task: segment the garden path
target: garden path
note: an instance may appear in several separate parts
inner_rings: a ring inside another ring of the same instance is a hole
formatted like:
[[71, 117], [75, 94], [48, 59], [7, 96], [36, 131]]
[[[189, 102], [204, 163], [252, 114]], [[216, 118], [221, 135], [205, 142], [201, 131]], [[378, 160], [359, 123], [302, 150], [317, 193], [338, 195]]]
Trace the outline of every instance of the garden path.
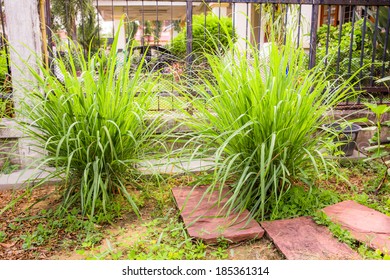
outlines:
[[[232, 243], [254, 239], [261, 238], [265, 232], [275, 245], [286, 258], [303, 260], [316, 259], [320, 260], [329, 259], [361, 259], [358, 253], [345, 244], [338, 241], [325, 226], [316, 224], [311, 217], [302, 217], [290, 219], [261, 222], [261, 228], [256, 221], [249, 217], [248, 210], [239, 215], [232, 213], [227, 217], [225, 217], [226, 212], [225, 203], [231, 197], [222, 191], [222, 201], [218, 204], [218, 192], [216, 191], [210, 195], [205, 193], [205, 187], [194, 188], [186, 187], [172, 189], [173, 195], [189, 234], [193, 238], [202, 240], [206, 243], [215, 243], [222, 238]], [[332, 220], [343, 228], [349, 230], [354, 238], [374, 249], [379, 249], [383, 252], [390, 252], [390, 217], [352, 201], [346, 201], [326, 207], [324, 211]]]

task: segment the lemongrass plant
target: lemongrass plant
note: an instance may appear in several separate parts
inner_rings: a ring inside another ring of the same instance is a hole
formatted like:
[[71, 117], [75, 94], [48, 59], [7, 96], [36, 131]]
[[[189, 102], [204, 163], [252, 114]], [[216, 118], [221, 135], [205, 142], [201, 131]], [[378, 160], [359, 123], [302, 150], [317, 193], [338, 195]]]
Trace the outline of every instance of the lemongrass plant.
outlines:
[[[98, 212], [104, 214], [116, 194], [121, 194], [126, 197], [133, 210], [138, 214], [138, 207], [126, 188], [125, 179], [132, 179], [134, 183], [138, 176], [137, 167], [140, 161], [151, 156], [156, 157], [155, 150], [161, 150], [164, 136], [160, 128], [162, 123], [156, 114], [154, 118], [149, 121], [146, 115], [156, 95], [155, 90], [160, 78], [159, 73], [149, 74], [143, 73], [143, 59], [134, 70], [131, 64], [132, 51], [124, 55], [124, 62], [119, 61], [117, 50], [118, 33], [108, 53], [104, 48], [94, 55], [85, 56], [83, 50], [74, 45], [69, 51], [69, 60], [65, 61], [60, 57], [55, 59], [57, 69], [54, 74], [41, 64], [40, 73], [29, 68], [39, 86], [34, 92], [26, 92], [26, 98], [22, 104], [21, 115], [29, 121], [24, 123], [24, 131], [34, 140], [36, 147], [45, 151], [39, 164], [55, 167], [54, 175], [65, 174], [63, 202], [64, 207], [80, 207], [82, 214], [87, 215], [91, 218]], [[80, 64], [80, 71], [77, 70], [75, 61]]]
[[[313, 179], [320, 171], [319, 165], [327, 166], [328, 160], [323, 156], [322, 149], [326, 144], [325, 138], [321, 137], [319, 129], [325, 121], [324, 114], [353, 93], [351, 81], [332, 82], [316, 67], [307, 71], [306, 54], [302, 48], [297, 48], [291, 36], [287, 35], [285, 45], [279, 45], [271, 40], [267, 55], [248, 42], [246, 50], [241, 50], [240, 46], [232, 44], [219, 56], [205, 54], [211, 69], [200, 74], [204, 84], [192, 89], [201, 98], [192, 100], [194, 115], [187, 114], [189, 121], [185, 124], [192, 129], [189, 144], [198, 143], [192, 153], [190, 158], [207, 157], [214, 158], [214, 170], [205, 176], [212, 180], [207, 193], [220, 190], [220, 201], [223, 193], [220, 187], [229, 188], [231, 196], [224, 207], [229, 211], [249, 209], [254, 218], [265, 219], [270, 212], [270, 199], [274, 200], [272, 204], [277, 206], [280, 198], [295, 179], [302, 181]], [[208, 179], [201, 177], [201, 185]]]

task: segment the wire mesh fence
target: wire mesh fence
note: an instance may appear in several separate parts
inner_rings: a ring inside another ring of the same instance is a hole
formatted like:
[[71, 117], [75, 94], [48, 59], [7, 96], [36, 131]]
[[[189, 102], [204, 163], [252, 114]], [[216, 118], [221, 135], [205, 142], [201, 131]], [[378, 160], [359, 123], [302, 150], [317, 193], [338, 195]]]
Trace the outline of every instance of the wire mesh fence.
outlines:
[[[249, 44], [255, 46], [261, 51], [266, 49], [272, 28], [278, 26], [276, 38], [281, 45], [285, 42], [287, 29], [294, 34], [296, 46], [304, 48], [307, 54], [307, 68], [321, 65], [331, 78], [348, 78], [358, 72], [355, 78], [358, 90], [362, 90], [362, 94], [354, 100], [350, 100], [342, 106], [358, 106], [364, 101], [372, 101], [373, 95], [378, 103], [390, 103], [388, 84], [376, 82], [377, 80], [390, 75], [390, 6], [388, 0], [351, 0], [347, 1], [339, 0], [194, 0], [181, 1], [177, 0], [139, 1], [121, 0], [45, 0], [45, 19], [48, 47], [52, 58], [63, 53], [67, 44], [74, 41], [86, 52], [96, 52], [100, 47], [110, 48], [115, 34], [119, 33], [117, 48], [118, 53], [125, 53], [130, 42], [136, 45], [140, 54], [145, 56], [148, 71], [161, 71], [169, 81], [175, 82], [182, 74], [204, 66], [200, 53], [204, 51], [212, 53], [227, 45], [229, 38], [234, 39], [243, 51], [248, 51]], [[156, 110], [173, 109], [172, 97], [175, 93], [173, 87], [168, 85], [160, 87], [161, 97], [156, 103]], [[3, 5], [4, 0], [0, 0], [1, 6], [2, 39], [1, 44], [2, 52], [7, 53], [6, 36], [6, 20]], [[5, 67], [1, 68], [8, 78], [10, 73], [8, 57], [6, 55]], [[121, 18], [125, 25], [120, 29]]]

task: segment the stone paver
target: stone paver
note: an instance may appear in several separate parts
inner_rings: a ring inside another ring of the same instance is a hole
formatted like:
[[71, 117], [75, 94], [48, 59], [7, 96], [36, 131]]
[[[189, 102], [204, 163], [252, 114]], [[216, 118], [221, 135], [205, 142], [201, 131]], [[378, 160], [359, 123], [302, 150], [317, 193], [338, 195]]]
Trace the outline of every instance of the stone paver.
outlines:
[[[38, 182], [43, 178], [47, 177], [50, 173], [50, 169], [45, 171], [32, 169], [25, 170], [19, 170], [14, 172], [10, 174], [0, 174], [0, 190], [15, 189], [19, 189], [24, 188], [28, 186], [31, 186]], [[52, 178], [45, 182], [45, 185], [50, 184], [56, 184], [61, 182], [63, 180], [60, 178]]]
[[226, 195], [226, 191], [222, 192], [225, 196], [219, 205], [217, 205], [218, 193], [216, 192], [204, 196], [206, 187], [198, 187], [194, 188], [188, 187], [182, 188], [174, 188], [172, 191], [183, 220], [190, 236], [197, 239], [201, 239], [206, 243], [210, 244], [218, 242], [218, 238], [223, 237], [230, 242], [237, 242], [263, 237], [264, 231], [257, 222], [250, 217], [248, 211], [245, 211], [239, 215], [235, 212], [226, 217], [226, 211], [221, 210], [230, 196]]
[[261, 225], [264, 229], [275, 245], [288, 260], [318, 260], [341, 259], [360, 259], [359, 255], [345, 244], [340, 242], [335, 238], [332, 235], [328, 229], [324, 226], [317, 225], [310, 217], [300, 217], [298, 218], [266, 222], [262, 222]]
[[324, 208], [324, 212], [329, 216], [332, 221], [338, 224], [343, 228], [349, 231], [354, 238], [359, 241], [365, 243], [372, 248], [381, 250], [383, 252], [390, 252], [390, 218], [384, 214], [353, 201], [344, 201]]

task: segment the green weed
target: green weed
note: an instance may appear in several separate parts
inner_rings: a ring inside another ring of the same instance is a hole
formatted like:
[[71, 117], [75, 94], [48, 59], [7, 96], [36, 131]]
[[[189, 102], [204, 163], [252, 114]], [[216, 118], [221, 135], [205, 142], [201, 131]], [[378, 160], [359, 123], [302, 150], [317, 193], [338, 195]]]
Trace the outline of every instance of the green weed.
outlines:
[[338, 194], [329, 190], [326, 190], [314, 187], [310, 188], [306, 190], [302, 187], [292, 187], [284, 193], [278, 203], [273, 202], [270, 207], [271, 207], [269, 219], [273, 220], [290, 218], [304, 216], [310, 216], [326, 206], [341, 202]]

